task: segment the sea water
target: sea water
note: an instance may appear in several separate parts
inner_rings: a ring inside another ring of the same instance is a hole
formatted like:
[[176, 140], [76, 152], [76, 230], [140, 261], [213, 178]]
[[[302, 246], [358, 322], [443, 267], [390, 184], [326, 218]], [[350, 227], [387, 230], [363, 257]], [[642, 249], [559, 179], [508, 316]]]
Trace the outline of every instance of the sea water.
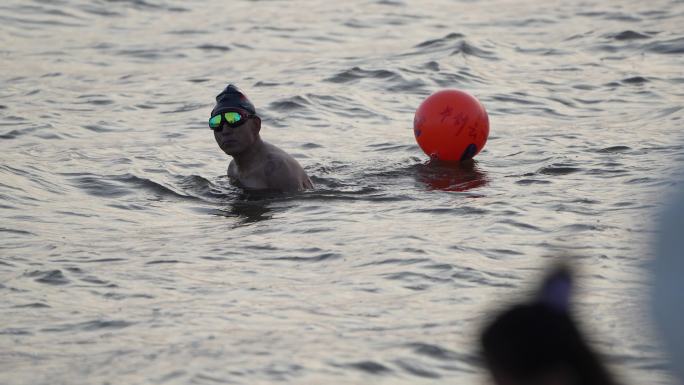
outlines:
[[[647, 265], [652, 256], [651, 238], [660, 208], [683, 158], [684, 8], [683, 1], [412, 1], [392, 0], [316, 1], [8, 0], [0, 4], [0, 384], [482, 384], [487, 375], [478, 360], [478, 331], [499, 307], [526, 296], [549, 264], [569, 259], [578, 270], [576, 312], [589, 339], [625, 383], [672, 384], [663, 354], [649, 319]], [[230, 185], [225, 174], [229, 158], [219, 150], [206, 123], [216, 96], [230, 82], [244, 89], [263, 120], [262, 138], [294, 155], [314, 181], [316, 189], [299, 194], [263, 195], [246, 193]], [[414, 110], [431, 93], [452, 87], [475, 95], [488, 109], [491, 129], [488, 144], [472, 163], [452, 167], [431, 163], [415, 143], [412, 128]]]

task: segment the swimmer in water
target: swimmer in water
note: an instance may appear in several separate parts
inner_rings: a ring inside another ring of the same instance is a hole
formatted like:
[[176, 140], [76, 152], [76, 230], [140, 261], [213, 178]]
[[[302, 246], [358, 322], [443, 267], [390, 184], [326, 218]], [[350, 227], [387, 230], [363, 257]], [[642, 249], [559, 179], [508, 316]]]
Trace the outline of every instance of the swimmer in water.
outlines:
[[496, 385], [617, 385], [616, 381], [605, 367], [597, 353], [589, 346], [571, 314], [570, 301], [572, 287], [570, 270], [566, 267], [559, 267], [549, 275], [544, 282], [536, 299], [530, 302], [520, 303], [505, 310], [486, 326], [481, 336], [481, 342], [485, 364], [492, 375]]
[[313, 187], [310, 179], [299, 163], [289, 154], [277, 147], [262, 140], [260, 136], [261, 120], [256, 114], [255, 107], [241, 91], [230, 83], [216, 98], [216, 105], [211, 112], [209, 123], [210, 128], [214, 131], [214, 138], [221, 149], [233, 158], [228, 167], [227, 173], [232, 183], [247, 190], [264, 190], [286, 192], [302, 191]]

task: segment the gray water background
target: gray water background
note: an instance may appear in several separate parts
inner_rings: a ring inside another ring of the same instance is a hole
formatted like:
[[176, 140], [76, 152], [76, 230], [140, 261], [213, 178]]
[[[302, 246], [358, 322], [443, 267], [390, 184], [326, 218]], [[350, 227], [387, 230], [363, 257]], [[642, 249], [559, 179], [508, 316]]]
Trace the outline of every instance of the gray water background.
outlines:
[[[314, 1], [8, 0], [0, 4], [0, 384], [275, 384], [483, 384], [487, 378], [477, 360], [477, 333], [485, 318], [499, 307], [525, 295], [549, 263], [566, 256], [579, 268], [576, 309], [590, 338], [626, 384], [671, 384], [663, 355], [648, 321], [646, 265], [651, 256], [650, 238], [663, 197], [682, 158], [681, 131], [684, 94], [684, 1], [621, 1]], [[312, 177], [317, 189], [299, 195], [247, 196], [229, 184], [225, 175], [228, 159], [216, 146], [206, 122], [215, 95], [230, 81], [241, 87], [256, 105], [264, 121], [263, 137], [294, 155]], [[490, 113], [491, 131], [487, 145], [473, 165], [449, 168], [429, 163], [412, 138], [413, 113], [425, 96], [444, 88], [460, 88], [478, 97]]]

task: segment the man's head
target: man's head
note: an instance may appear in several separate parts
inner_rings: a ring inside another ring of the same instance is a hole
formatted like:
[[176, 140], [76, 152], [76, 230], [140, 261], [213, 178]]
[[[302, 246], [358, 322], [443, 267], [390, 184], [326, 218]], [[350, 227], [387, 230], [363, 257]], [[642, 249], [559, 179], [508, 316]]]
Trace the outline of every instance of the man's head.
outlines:
[[227, 154], [233, 156], [241, 153], [245, 151], [259, 139], [259, 133], [261, 126], [261, 120], [256, 114], [254, 106], [244, 94], [236, 86], [229, 84], [216, 98], [216, 104], [211, 113], [209, 124], [214, 131], [214, 136], [217, 143], [222, 150]]

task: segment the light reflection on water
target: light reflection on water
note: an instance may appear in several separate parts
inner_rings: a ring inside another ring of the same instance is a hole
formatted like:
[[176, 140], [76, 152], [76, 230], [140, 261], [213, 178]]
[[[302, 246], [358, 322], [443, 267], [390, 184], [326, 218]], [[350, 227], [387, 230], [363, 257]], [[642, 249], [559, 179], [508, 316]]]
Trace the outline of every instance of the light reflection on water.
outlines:
[[443, 164], [437, 161], [431, 161], [417, 166], [416, 179], [422, 182], [431, 189], [447, 191], [463, 192], [486, 186], [488, 182], [487, 174], [478, 167], [476, 161], [463, 162], [455, 165], [447, 163]]

